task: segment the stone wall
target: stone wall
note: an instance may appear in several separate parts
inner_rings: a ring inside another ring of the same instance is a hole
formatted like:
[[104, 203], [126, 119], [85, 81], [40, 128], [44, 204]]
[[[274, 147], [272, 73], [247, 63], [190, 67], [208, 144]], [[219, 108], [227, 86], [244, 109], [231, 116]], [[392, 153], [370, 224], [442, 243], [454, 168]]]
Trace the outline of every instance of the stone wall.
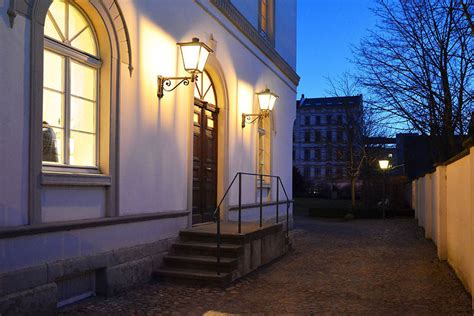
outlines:
[[413, 185], [415, 194], [413, 204], [418, 222], [425, 230], [425, 237], [433, 240], [438, 250], [438, 256], [440, 260], [447, 260], [468, 291], [472, 294], [474, 281], [474, 196], [474, 147], [442, 165], [437, 166], [434, 172], [414, 180]]

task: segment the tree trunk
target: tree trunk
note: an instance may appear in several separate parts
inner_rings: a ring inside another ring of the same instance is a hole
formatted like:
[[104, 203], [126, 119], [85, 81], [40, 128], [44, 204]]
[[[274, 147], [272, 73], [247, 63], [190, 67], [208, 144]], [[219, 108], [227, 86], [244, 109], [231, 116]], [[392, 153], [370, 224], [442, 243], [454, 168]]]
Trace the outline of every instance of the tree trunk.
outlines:
[[355, 213], [356, 199], [356, 178], [354, 177], [352, 178], [351, 179], [351, 211], [353, 215]]

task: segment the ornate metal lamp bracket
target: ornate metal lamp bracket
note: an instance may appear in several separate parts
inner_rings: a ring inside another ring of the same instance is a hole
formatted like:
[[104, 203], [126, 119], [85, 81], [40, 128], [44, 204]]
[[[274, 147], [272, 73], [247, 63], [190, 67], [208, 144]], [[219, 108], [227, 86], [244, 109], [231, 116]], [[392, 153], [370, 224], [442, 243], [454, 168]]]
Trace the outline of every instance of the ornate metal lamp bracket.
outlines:
[[[179, 86], [182, 84], [186, 86], [188, 86], [190, 82], [193, 82], [198, 80], [198, 74], [194, 74], [190, 77], [167, 77], [159, 76], [157, 77], [158, 87], [157, 95], [160, 100], [163, 96], [165, 91], [170, 92], [174, 90]], [[178, 82], [173, 86], [172, 85], [173, 80], [174, 81]]]
[[258, 120], [261, 120], [267, 117], [269, 117], [270, 111], [266, 110], [260, 110], [262, 111], [258, 114], [247, 114], [243, 113], [242, 116], [242, 127], [243, 129], [246, 125], [247, 124], [251, 124]]

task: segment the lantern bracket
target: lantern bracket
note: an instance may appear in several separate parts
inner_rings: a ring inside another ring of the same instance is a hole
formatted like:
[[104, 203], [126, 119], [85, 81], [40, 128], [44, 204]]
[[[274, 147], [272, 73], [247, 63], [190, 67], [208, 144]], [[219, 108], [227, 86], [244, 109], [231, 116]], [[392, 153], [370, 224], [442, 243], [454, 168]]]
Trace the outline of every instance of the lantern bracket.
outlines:
[[242, 116], [242, 128], [245, 128], [246, 124], [251, 124], [257, 121], [257, 120], [261, 120], [270, 116], [270, 111], [268, 110], [261, 110], [260, 113], [256, 114], [247, 114], [243, 113]]
[[[170, 77], [158, 76], [157, 78], [158, 88], [157, 95], [160, 100], [163, 96], [165, 91], [170, 92], [174, 90], [183, 83], [184, 86], [188, 86], [190, 82], [194, 82], [198, 80], [198, 75], [193, 73], [191, 77]], [[178, 82], [173, 86], [172, 85], [173, 80], [174, 81]]]

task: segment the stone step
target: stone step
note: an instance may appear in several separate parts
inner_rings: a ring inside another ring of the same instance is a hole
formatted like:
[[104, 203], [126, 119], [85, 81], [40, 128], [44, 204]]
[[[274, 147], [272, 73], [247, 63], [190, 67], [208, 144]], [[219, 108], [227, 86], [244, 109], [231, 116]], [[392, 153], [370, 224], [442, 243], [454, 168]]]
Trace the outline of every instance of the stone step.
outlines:
[[233, 258], [223, 257], [220, 260], [220, 264], [217, 263], [217, 257], [213, 256], [191, 255], [181, 255], [172, 254], [163, 257], [164, 262], [167, 267], [180, 268], [194, 268], [206, 270], [211, 271], [217, 271], [219, 268], [221, 272], [231, 272], [237, 268], [237, 259]]
[[[174, 254], [185, 254], [202, 255], [206, 255], [217, 256], [217, 245], [214, 241], [213, 243], [207, 242], [181, 241], [172, 244]], [[220, 253], [221, 257], [231, 257], [236, 258], [242, 251], [242, 246], [240, 245], [224, 243], [220, 245]]]
[[[216, 233], [207, 232], [191, 231], [181, 231], [179, 235], [182, 241], [190, 241], [207, 242], [216, 243]], [[229, 244], [244, 244], [244, 235], [240, 235], [236, 234], [221, 234], [221, 242]]]
[[167, 267], [163, 267], [155, 271], [155, 276], [160, 279], [174, 281], [179, 280], [192, 281], [200, 284], [226, 286], [231, 282], [231, 274], [224, 272], [218, 274], [214, 271], [210, 271], [193, 269], [175, 268]]

